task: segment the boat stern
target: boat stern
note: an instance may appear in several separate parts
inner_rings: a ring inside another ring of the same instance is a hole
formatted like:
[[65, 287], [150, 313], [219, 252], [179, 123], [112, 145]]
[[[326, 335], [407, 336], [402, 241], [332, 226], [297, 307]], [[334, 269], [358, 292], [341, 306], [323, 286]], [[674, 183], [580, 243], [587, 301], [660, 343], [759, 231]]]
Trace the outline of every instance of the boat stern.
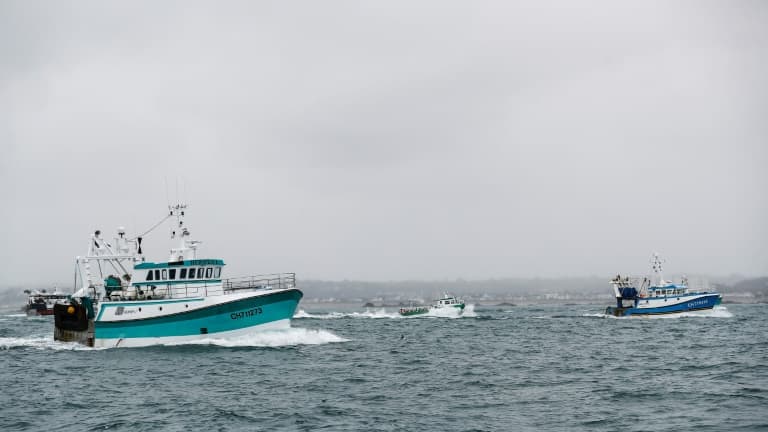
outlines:
[[87, 306], [83, 304], [73, 302], [70, 304], [55, 304], [53, 308], [54, 322], [54, 340], [64, 342], [76, 342], [90, 347], [94, 347], [94, 323], [93, 316], [89, 317], [89, 312]]

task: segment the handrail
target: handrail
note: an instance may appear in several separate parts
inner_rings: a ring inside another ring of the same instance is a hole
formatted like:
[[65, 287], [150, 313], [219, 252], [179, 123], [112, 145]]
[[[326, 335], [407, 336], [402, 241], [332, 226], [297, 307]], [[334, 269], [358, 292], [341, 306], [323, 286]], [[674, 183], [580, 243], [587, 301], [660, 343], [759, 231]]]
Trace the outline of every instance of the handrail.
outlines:
[[276, 274], [257, 275], [225, 279], [214, 283], [208, 282], [200, 283], [168, 284], [156, 283], [154, 290], [145, 285], [142, 295], [134, 295], [127, 298], [121, 297], [120, 301], [131, 300], [144, 300], [151, 299], [204, 297], [228, 294], [238, 291], [251, 290], [249, 291], [262, 290], [289, 289], [296, 287], [295, 273], [280, 273]]

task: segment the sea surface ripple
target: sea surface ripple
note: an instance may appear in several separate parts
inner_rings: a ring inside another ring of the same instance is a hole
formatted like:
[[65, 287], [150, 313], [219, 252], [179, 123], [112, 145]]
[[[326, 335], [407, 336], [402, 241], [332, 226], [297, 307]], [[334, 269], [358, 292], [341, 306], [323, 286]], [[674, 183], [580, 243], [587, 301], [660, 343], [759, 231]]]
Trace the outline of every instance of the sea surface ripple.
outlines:
[[212, 339], [199, 344], [125, 349], [92, 349], [52, 341], [53, 321], [49, 317], [29, 318], [10, 309], [0, 310], [0, 431], [188, 431], [271, 430], [388, 431], [411, 430], [464, 431], [645, 431], [768, 430], [768, 324], [765, 305], [729, 305], [707, 313], [660, 319], [614, 319], [601, 316], [602, 306], [474, 307], [464, 316], [399, 317], [394, 310], [302, 305], [290, 330], [228, 341]]

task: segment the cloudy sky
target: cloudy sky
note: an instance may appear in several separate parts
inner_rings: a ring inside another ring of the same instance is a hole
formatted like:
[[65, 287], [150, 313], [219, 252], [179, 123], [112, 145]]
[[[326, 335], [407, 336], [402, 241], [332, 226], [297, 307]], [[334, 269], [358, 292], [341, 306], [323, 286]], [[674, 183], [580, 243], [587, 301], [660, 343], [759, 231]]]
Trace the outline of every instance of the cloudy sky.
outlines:
[[[90, 232], [99, 227], [110, 236], [122, 224], [130, 233], [148, 228], [164, 215], [168, 201], [182, 200], [190, 204], [188, 223], [194, 236], [204, 242], [202, 255], [225, 258], [231, 275], [292, 271], [305, 278], [372, 280], [604, 275], [645, 271], [652, 250], [667, 257], [667, 270], [695, 274], [768, 275], [768, 3], [760, 1], [516, 2], [385, 1], [63, 2], [0, 1], [0, 286], [72, 281], [74, 255], [85, 254]], [[146, 238], [150, 260], [167, 259], [168, 229], [164, 227]]]

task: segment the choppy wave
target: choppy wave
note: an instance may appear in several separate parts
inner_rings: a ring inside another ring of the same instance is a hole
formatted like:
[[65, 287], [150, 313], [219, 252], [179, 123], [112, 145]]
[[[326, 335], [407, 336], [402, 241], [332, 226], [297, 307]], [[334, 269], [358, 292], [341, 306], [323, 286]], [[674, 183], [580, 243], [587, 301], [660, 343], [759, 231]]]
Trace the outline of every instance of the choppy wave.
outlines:
[[[34, 431], [56, 429], [157, 431], [162, 430], [369, 430], [378, 427], [399, 430], [546, 430], [584, 432], [595, 430], [622, 429], [647, 431], [764, 430], [767, 392], [762, 384], [768, 371], [765, 353], [768, 327], [763, 305], [730, 305], [674, 321], [608, 321], [602, 313], [606, 305], [519, 306], [511, 312], [475, 306], [477, 318], [398, 317], [396, 308], [348, 308], [342, 305], [323, 310], [309, 304], [290, 329], [270, 330], [221, 341], [215, 333], [194, 345], [92, 350], [75, 343], [53, 342], [52, 322], [16, 317], [0, 323], [0, 364], [0, 377], [5, 394], [0, 430]], [[682, 403], [685, 408], [668, 415], [647, 415], [658, 407]], [[615, 415], [613, 407], [621, 407], [621, 415]]]

